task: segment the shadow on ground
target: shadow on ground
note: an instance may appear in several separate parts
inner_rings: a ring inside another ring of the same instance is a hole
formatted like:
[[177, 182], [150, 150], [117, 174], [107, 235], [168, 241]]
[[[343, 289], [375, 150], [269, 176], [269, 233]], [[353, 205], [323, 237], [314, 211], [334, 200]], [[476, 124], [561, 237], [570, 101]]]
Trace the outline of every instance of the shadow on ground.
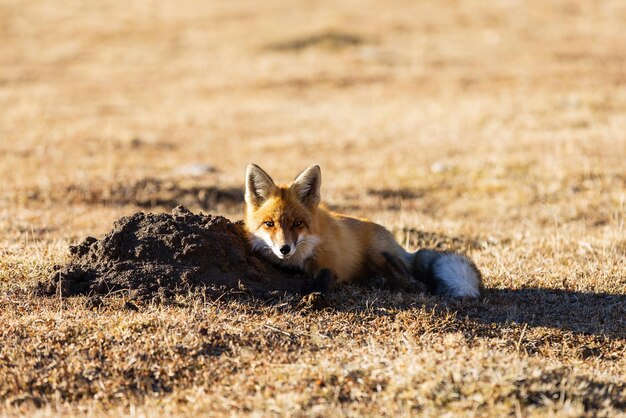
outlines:
[[500, 324], [515, 323], [532, 327], [544, 327], [555, 328], [576, 333], [613, 336], [622, 338], [626, 338], [626, 295], [574, 291], [551, 289], [532, 288], [519, 290], [499, 289], [487, 290], [483, 302], [460, 308], [459, 314], [465, 315], [479, 322], [487, 324]]
[[541, 327], [560, 330], [567, 333], [621, 339], [626, 343], [626, 295], [575, 291], [541, 288], [513, 289], [486, 289], [483, 298], [472, 300], [460, 300], [431, 296], [401, 294], [348, 287], [331, 296], [334, 310], [355, 312], [367, 311], [377, 315], [389, 315], [389, 312], [402, 312], [412, 308], [422, 307], [438, 317], [453, 318], [449, 325], [452, 331], [461, 331], [472, 337], [502, 337], [504, 328], [524, 329]]

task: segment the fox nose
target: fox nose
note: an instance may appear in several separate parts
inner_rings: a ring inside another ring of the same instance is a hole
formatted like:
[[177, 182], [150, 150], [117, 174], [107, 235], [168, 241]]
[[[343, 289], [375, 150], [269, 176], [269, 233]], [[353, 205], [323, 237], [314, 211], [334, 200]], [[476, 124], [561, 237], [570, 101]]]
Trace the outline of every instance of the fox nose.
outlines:
[[290, 251], [290, 246], [288, 245], [284, 245], [280, 248], [280, 252], [284, 255], [288, 254]]

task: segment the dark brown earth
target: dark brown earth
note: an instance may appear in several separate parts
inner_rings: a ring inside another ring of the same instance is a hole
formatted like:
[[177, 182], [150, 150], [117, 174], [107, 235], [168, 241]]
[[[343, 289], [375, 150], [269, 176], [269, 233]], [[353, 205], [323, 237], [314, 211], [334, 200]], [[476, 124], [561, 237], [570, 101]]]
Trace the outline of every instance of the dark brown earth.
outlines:
[[306, 281], [305, 275], [280, 270], [252, 252], [245, 236], [242, 222], [234, 223], [221, 216], [195, 214], [178, 205], [170, 214], [148, 214], [141, 212], [122, 218], [115, 222], [112, 230], [101, 239], [88, 237], [78, 245], [70, 247], [71, 259], [66, 266], [57, 266], [49, 281], [40, 284], [40, 290], [47, 295], [59, 294], [63, 296], [82, 295], [105, 295], [122, 290], [130, 291], [132, 298], [141, 299], [170, 298], [178, 293], [186, 293], [198, 287], [217, 297], [233, 290], [264, 299], [276, 298], [287, 295], [298, 295]]
[[208, 211], [221, 211], [233, 208], [240, 208], [244, 201], [244, 192], [242, 188], [208, 186], [192, 181], [183, 182], [146, 177], [135, 181], [125, 181], [109, 185], [79, 184], [70, 184], [58, 189], [52, 190], [48, 187], [34, 186], [22, 195], [4, 196], [14, 203], [20, 203], [25, 197], [28, 202], [34, 202], [97, 205], [133, 205], [143, 209], [161, 207], [171, 209], [180, 204]]

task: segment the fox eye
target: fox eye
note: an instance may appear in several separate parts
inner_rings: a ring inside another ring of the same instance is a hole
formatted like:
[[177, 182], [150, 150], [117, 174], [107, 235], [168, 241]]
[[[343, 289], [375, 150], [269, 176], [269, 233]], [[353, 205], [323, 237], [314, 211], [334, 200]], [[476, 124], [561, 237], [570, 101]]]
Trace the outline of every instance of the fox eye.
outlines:
[[296, 220], [293, 225], [294, 227], [298, 227], [302, 226], [303, 222], [300, 220]]
[[266, 221], [264, 222], [265, 226], [272, 228], [270, 227], [274, 227], [274, 222], [272, 221]]

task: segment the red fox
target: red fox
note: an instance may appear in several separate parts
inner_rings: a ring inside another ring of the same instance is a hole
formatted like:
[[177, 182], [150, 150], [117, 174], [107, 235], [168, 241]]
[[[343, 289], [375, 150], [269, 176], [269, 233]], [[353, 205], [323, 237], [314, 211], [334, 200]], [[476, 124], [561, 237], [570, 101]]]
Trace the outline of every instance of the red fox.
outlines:
[[456, 297], [480, 297], [482, 290], [482, 280], [480, 272], [472, 261], [459, 254], [429, 250], [422, 250], [412, 253], [405, 251], [395, 240], [390, 232], [382, 226], [369, 221], [332, 212], [320, 203], [321, 169], [316, 164], [303, 171], [289, 186], [277, 186], [269, 175], [257, 165], [251, 164], [247, 167], [245, 199], [245, 226], [252, 248], [277, 265], [302, 271], [314, 278], [315, 286], [323, 292], [333, 289], [335, 283], [343, 283], [361, 280], [371, 280], [379, 286], [402, 289], [416, 289], [425, 288], [435, 294]]

